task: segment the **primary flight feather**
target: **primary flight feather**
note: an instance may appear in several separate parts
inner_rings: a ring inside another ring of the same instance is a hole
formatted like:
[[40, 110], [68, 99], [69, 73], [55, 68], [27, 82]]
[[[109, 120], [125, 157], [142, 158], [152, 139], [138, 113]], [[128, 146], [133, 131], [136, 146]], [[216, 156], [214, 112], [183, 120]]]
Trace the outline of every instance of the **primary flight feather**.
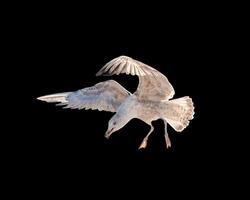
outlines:
[[179, 132], [185, 129], [188, 125], [190, 120], [193, 119], [194, 109], [192, 99], [188, 96], [176, 99], [169, 100], [174, 96], [175, 92], [172, 86], [164, 75], [155, 69], [141, 62], [126, 56], [121, 56], [114, 59], [109, 62], [97, 72], [97, 76], [106, 75], [104, 76], [118, 75], [122, 73], [133, 75], [137, 75], [139, 78], [139, 84], [136, 91], [132, 94], [114, 80], [110, 80], [99, 83], [91, 87], [89, 87], [73, 92], [68, 92], [49, 95], [38, 97], [39, 100], [50, 102], [55, 102], [65, 106], [65, 108], [80, 109], [96, 109], [106, 111], [115, 112], [114, 116], [109, 120], [108, 129], [105, 134], [105, 138], [109, 138], [111, 134], [125, 126], [131, 119], [136, 118], [140, 119], [152, 127], [149, 132], [143, 140], [139, 148], [146, 148], [148, 138], [154, 129], [151, 123], [155, 120], [160, 119], [164, 120], [165, 130], [165, 140], [167, 149], [172, 146], [167, 131], [167, 123], [169, 125]]

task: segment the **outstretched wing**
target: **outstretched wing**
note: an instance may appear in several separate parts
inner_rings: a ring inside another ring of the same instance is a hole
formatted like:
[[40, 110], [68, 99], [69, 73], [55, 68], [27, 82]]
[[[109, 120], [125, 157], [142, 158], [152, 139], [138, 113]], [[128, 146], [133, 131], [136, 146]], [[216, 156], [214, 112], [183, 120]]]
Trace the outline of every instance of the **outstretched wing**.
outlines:
[[100, 111], [104, 110], [105, 111], [115, 112], [121, 104], [130, 94], [127, 90], [114, 80], [110, 80], [101, 82], [91, 87], [89, 87], [73, 92], [60, 93], [38, 97], [38, 99], [48, 102], [61, 102], [56, 105], [65, 105], [64, 109], [65, 108], [80, 109], [97, 109]]
[[139, 78], [139, 84], [137, 89], [135, 93], [139, 100], [147, 100], [154, 101], [167, 100], [173, 97], [175, 92], [172, 86], [169, 82], [167, 78], [161, 73], [153, 68], [141, 62], [126, 56], [121, 56], [114, 59], [109, 62], [96, 74], [97, 76], [102, 75], [111, 75], [124, 73], [133, 75], [137, 75]]

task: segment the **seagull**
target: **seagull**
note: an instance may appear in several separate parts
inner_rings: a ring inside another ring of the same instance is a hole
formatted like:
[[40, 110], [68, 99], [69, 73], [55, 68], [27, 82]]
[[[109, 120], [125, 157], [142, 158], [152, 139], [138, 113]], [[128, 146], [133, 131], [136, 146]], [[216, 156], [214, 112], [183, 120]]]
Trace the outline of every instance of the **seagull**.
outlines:
[[88, 109], [113, 112], [115, 113], [109, 121], [105, 137], [109, 138], [111, 134], [117, 131], [126, 125], [131, 119], [136, 118], [141, 120], [150, 126], [150, 130], [144, 138], [139, 147], [139, 149], [146, 148], [148, 139], [154, 128], [151, 122], [160, 119], [164, 121], [165, 138], [166, 148], [171, 148], [171, 143], [167, 129], [168, 123], [176, 132], [181, 132], [189, 125], [189, 121], [193, 119], [194, 109], [192, 99], [188, 96], [170, 100], [174, 96], [175, 92], [167, 77], [155, 69], [139, 61], [126, 56], [120, 56], [115, 58], [102, 67], [96, 76], [107, 76], [123, 74], [124, 73], [128, 75], [135, 75], [139, 77], [139, 83], [136, 91], [132, 94], [117, 82], [113, 80], [109, 80], [97, 83], [96, 85], [78, 90], [73, 92], [68, 92], [53, 94], [39, 97], [36, 99], [52, 103], [58, 103], [57, 105], [66, 106], [63, 108], [80, 109]]

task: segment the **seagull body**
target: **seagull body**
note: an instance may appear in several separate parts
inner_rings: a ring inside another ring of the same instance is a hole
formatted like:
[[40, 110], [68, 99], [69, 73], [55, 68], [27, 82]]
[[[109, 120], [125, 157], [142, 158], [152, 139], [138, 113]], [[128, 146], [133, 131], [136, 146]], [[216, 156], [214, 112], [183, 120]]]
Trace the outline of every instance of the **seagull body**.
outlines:
[[139, 148], [146, 148], [149, 135], [153, 132], [154, 128], [151, 123], [157, 119], [161, 119], [164, 121], [165, 129], [165, 140], [167, 149], [172, 146], [167, 131], [167, 123], [178, 132], [183, 131], [188, 125], [190, 120], [193, 119], [194, 111], [193, 103], [191, 98], [187, 96], [181, 98], [170, 100], [174, 95], [174, 89], [165, 76], [153, 68], [141, 62], [126, 56], [120, 56], [107, 63], [96, 75], [98, 76], [103, 75], [107, 76], [124, 73], [132, 75], [137, 75], [139, 78], [139, 84], [136, 92], [132, 94], [114, 80], [110, 80], [99, 83], [91, 87], [84, 88], [74, 92], [68, 92], [49, 95], [38, 97], [39, 100], [58, 103], [66, 108], [79, 109], [95, 109], [113, 112], [115, 113], [109, 122], [105, 137], [109, 138], [111, 134], [125, 126], [132, 118], [137, 118], [148, 124], [151, 128], [149, 132], [143, 140]]

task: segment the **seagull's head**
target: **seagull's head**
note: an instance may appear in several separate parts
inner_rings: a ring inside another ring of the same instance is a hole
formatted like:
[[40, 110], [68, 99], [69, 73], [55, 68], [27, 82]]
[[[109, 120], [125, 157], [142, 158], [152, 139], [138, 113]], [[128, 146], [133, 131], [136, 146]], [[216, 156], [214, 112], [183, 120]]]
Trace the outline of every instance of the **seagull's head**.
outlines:
[[118, 115], [114, 115], [110, 120], [108, 124], [108, 129], [105, 134], [105, 137], [108, 138], [109, 138], [111, 134], [120, 129], [127, 124], [128, 120], [125, 119], [125, 118]]

